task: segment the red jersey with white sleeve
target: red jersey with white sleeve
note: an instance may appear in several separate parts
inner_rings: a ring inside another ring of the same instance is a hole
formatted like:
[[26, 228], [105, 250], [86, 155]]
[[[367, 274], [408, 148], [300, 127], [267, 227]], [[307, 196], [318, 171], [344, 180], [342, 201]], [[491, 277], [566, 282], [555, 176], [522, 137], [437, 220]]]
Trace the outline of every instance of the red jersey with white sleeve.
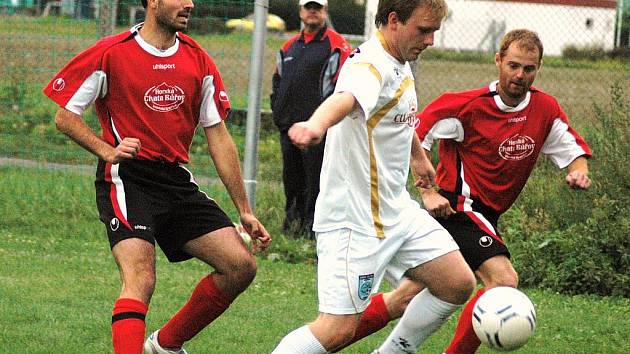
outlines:
[[175, 45], [166, 50], [159, 50], [143, 40], [138, 32], [143, 24], [139, 24], [129, 31], [103, 39], [71, 60], [52, 80], [44, 89], [44, 93], [61, 107], [80, 115], [94, 102], [102, 130], [102, 139], [115, 146], [126, 137], [138, 138], [143, 146], [137, 159], [184, 163], [189, 162], [189, 150], [197, 124], [207, 128], [226, 119], [230, 104], [221, 77], [212, 59], [193, 39], [178, 32]]
[[472, 211], [473, 200], [479, 201], [499, 214], [505, 212], [514, 202], [523, 188], [534, 167], [540, 153], [547, 154], [558, 167], [564, 168], [580, 156], [591, 157], [590, 149], [582, 137], [570, 127], [567, 116], [553, 97], [531, 86], [524, 100], [516, 107], [511, 107], [503, 103], [497, 91], [497, 81], [487, 87], [458, 93], [445, 93], [429, 104], [419, 115], [419, 124], [416, 131], [425, 149], [430, 150], [434, 139], [440, 139], [439, 158], [436, 181], [440, 188], [458, 196], [457, 211]]

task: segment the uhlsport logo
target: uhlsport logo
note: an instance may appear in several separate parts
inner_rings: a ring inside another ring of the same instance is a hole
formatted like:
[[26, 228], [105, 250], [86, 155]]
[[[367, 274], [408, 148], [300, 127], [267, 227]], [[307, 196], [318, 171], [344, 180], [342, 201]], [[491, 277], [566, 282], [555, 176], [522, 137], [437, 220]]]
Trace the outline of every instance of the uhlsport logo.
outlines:
[[492, 245], [493, 241], [492, 237], [487, 235], [483, 235], [479, 240], [479, 245], [482, 247], [486, 248]]
[[358, 293], [359, 299], [364, 300], [366, 300], [369, 296], [371, 292], [373, 286], [374, 274], [369, 274], [365, 275], [360, 275], [359, 278], [358, 289]]
[[154, 86], [147, 90], [144, 96], [144, 102], [146, 106], [155, 111], [160, 112], [168, 112], [176, 109], [184, 102], [185, 94], [183, 90], [177, 86], [173, 85], [174, 86], [169, 85], [165, 82], [161, 83], [161, 84]]
[[530, 137], [525, 135], [515, 134], [515, 135], [505, 140], [501, 143], [499, 147], [498, 152], [501, 157], [506, 160], [510, 160], [514, 161], [521, 160], [531, 155], [534, 151], [536, 144], [534, 140]]
[[120, 224], [119, 219], [118, 219], [115, 217], [110, 220], [110, 229], [113, 231], [117, 231], [117, 228], [118, 230]]
[[53, 82], [52, 87], [53, 90], [58, 92], [62, 91], [65, 87], [65, 80], [62, 78], [58, 78]]

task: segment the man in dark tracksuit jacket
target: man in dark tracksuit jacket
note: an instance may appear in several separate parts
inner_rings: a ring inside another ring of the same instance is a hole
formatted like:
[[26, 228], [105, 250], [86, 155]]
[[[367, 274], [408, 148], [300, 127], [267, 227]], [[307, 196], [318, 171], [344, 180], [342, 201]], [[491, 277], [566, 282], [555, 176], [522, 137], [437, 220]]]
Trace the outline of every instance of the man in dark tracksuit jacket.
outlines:
[[325, 25], [327, 0], [300, 0], [300, 17], [304, 24], [304, 29], [286, 42], [278, 53], [276, 70], [273, 77], [273, 90], [271, 96], [271, 103], [274, 121], [280, 132], [280, 140], [283, 159], [283, 181], [286, 201], [285, 210], [284, 232], [313, 235], [312, 226], [316, 199], [319, 192], [319, 179], [323, 158], [324, 142], [307, 150], [301, 150], [292, 144], [287, 134], [288, 129], [295, 123], [308, 120], [320, 103], [333, 92], [340, 67], [351, 52], [351, 47], [342, 36]]

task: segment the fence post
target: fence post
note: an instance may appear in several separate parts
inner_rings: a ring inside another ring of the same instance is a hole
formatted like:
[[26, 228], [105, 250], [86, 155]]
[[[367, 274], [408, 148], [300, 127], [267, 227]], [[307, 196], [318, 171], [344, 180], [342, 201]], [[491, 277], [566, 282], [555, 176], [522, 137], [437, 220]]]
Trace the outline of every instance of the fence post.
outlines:
[[269, 0], [256, 0], [254, 12], [254, 32], [252, 38], [252, 50], [248, 91], [248, 101], [246, 135], [246, 141], [244, 161], [244, 181], [249, 203], [253, 211], [255, 211], [256, 201], [255, 195], [256, 191], [257, 154], [258, 148], [261, 102], [263, 65], [264, 57], [264, 51], [266, 44], [266, 35], [267, 31], [266, 24], [269, 4]]
[[100, 38], [114, 34], [116, 22], [118, 0], [101, 0], [99, 8], [99, 34]]

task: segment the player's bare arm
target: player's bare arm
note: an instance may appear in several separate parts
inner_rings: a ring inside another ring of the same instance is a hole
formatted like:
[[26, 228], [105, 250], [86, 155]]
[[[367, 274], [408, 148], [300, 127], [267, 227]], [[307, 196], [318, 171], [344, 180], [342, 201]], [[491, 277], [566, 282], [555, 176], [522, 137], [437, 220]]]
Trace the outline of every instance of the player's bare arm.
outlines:
[[204, 129], [208, 145], [208, 151], [213, 161], [219, 176], [226, 188], [239, 214], [241, 223], [247, 233], [252, 237], [254, 252], [266, 249], [271, 241], [271, 237], [263, 225], [253, 214], [247, 198], [241, 172], [237, 149], [224, 123], [222, 122]]
[[567, 183], [570, 188], [579, 189], [587, 189], [591, 186], [591, 181], [588, 175], [588, 163], [585, 157], [582, 156], [577, 158], [569, 164], [568, 169], [568, 173], [565, 179]]
[[421, 145], [418, 136], [414, 134], [412, 145], [410, 165], [412, 173], [415, 179], [415, 186], [420, 188], [421, 195], [424, 207], [432, 217], [447, 217], [455, 213], [447, 199], [440, 195], [434, 187], [436, 185], [435, 180], [435, 170], [427, 152]]
[[308, 121], [296, 123], [289, 130], [288, 134], [291, 139], [293, 144], [301, 148], [305, 148], [311, 145], [318, 144], [322, 140], [327, 129], [341, 121], [343, 118], [353, 110], [357, 103], [355, 98], [350, 92], [342, 92], [334, 94], [325, 100], [317, 109]]
[[79, 145], [105, 161], [115, 164], [120, 162], [125, 159], [132, 159], [136, 157], [142, 147], [139, 139], [127, 137], [123, 139], [118, 146], [114, 147], [99, 138], [83, 120], [81, 116], [65, 109], [59, 109], [55, 117], [55, 122], [57, 129], [69, 137]]
[[415, 186], [421, 188], [432, 188], [435, 184], [435, 179], [436, 173], [428, 154], [421, 146], [420, 140], [416, 134], [414, 134], [411, 149], [411, 154], [410, 163], [411, 171], [415, 179]]

